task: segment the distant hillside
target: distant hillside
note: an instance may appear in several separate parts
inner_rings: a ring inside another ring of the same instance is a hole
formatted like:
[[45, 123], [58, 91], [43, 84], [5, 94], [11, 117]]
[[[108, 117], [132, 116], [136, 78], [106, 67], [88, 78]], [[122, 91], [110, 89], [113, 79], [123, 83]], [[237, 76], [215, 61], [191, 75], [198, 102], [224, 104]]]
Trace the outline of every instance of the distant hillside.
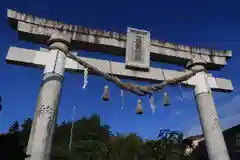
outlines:
[[[223, 132], [225, 140], [229, 154], [231, 160], [239, 160], [240, 158], [240, 124], [224, 131]], [[208, 158], [205, 146], [205, 140], [201, 141], [193, 154], [195, 154], [198, 158], [196, 159], [203, 160], [208, 160]]]

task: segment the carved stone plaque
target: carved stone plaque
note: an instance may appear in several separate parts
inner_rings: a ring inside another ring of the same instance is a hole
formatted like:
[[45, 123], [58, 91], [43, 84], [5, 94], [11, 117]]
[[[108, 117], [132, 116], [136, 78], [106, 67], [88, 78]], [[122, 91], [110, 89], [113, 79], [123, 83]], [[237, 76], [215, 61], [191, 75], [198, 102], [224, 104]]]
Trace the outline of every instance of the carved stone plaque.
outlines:
[[126, 67], [128, 68], [132, 68], [140, 70], [148, 70], [150, 66], [150, 33], [147, 31], [132, 28], [128, 28], [127, 38], [126, 53]]

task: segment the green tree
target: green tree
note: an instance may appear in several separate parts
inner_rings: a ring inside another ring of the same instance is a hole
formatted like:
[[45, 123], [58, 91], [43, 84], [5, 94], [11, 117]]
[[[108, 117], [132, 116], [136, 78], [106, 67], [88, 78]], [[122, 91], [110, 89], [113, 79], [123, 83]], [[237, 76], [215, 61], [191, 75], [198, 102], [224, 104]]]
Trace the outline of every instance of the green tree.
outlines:
[[21, 131], [20, 129], [21, 133], [21, 143], [25, 148], [27, 147], [28, 139], [30, 134], [32, 122], [33, 121], [29, 118], [28, 118], [24, 120], [23, 124], [21, 124]]
[[[69, 150], [69, 144], [72, 122], [63, 123], [56, 127], [55, 129], [51, 154], [51, 160], [123, 160], [178, 160], [182, 159], [187, 160], [193, 158], [190, 156], [187, 157], [183, 155], [183, 133], [165, 129], [161, 130], [157, 139], [158, 140], [144, 140], [134, 133], [124, 135], [117, 133], [114, 135], [111, 131], [109, 126], [102, 124], [99, 116], [95, 114], [88, 118], [84, 117], [81, 119], [74, 122], [71, 150]], [[17, 159], [20, 160], [26, 157], [24, 148], [26, 148], [29, 134], [31, 128], [32, 120], [29, 118], [24, 120], [23, 124], [21, 124], [21, 129], [17, 121], [13, 123], [9, 129], [9, 133], [5, 135], [0, 136], [0, 150], [4, 153], [1, 159], [9, 159], [13, 160]]]
[[19, 125], [18, 121], [15, 121], [10, 127], [8, 131], [10, 134], [18, 133], [20, 128], [19, 129]]
[[54, 137], [54, 139], [52, 151], [52, 159], [81, 159], [92, 160], [90, 159], [104, 160], [109, 159], [110, 155], [109, 156], [110, 149], [109, 145], [110, 139], [111, 134], [110, 127], [106, 125], [101, 125], [100, 117], [97, 115], [93, 115], [88, 119], [85, 117], [79, 120], [74, 122], [73, 134], [71, 150], [69, 152], [68, 150], [70, 133], [71, 127], [71, 123], [60, 125], [56, 130]]
[[21, 143], [21, 133], [19, 129], [19, 124], [17, 121], [13, 123], [9, 129], [9, 132], [6, 134], [2, 134], [0, 137], [0, 144], [1, 156], [0, 158], [5, 160], [24, 160], [27, 156], [25, 153], [24, 147]]
[[124, 145], [122, 149], [123, 150], [122, 153], [122, 159], [131, 160], [133, 160], [137, 158], [141, 147], [143, 144], [141, 137], [138, 136], [134, 133], [133, 133], [129, 134], [129, 135], [125, 137], [125, 140]]
[[155, 160], [172, 160], [170, 159], [178, 160], [183, 159], [185, 158], [184, 153], [182, 142], [183, 136], [184, 135], [180, 132], [172, 131], [168, 129], [161, 129], [157, 140], [146, 141], [143, 146], [141, 150], [140, 157], [140, 159], [150, 160], [154, 159]]

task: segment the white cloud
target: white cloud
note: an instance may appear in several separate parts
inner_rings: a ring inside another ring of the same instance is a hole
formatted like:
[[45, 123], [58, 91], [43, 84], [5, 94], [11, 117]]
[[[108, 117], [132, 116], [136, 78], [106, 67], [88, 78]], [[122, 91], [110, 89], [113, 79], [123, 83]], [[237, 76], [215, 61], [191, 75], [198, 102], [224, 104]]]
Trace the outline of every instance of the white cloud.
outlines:
[[[222, 105], [217, 109], [220, 120], [221, 126], [222, 129], [226, 129], [234, 126], [240, 124], [240, 95], [236, 95], [229, 101], [228, 101]], [[195, 135], [203, 133], [202, 132], [199, 120], [197, 124], [196, 122], [187, 132], [187, 135], [185, 136], [190, 136]]]
[[240, 100], [240, 95], [237, 95], [235, 96], [229, 101], [225, 103], [221, 106], [219, 108], [219, 112], [218, 110], [219, 116], [219, 117], [223, 118], [234, 115], [239, 114], [240, 114], [240, 106], [239, 108]]

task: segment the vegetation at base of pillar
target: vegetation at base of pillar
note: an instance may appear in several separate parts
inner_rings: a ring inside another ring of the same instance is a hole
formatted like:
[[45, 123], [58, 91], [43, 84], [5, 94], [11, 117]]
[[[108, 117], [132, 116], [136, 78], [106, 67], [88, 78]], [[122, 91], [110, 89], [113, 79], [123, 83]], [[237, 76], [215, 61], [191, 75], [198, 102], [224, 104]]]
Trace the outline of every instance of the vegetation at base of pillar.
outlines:
[[28, 157], [25, 152], [25, 148], [27, 145], [28, 138], [30, 131], [32, 120], [30, 119], [26, 119], [22, 125], [20, 126], [18, 122], [17, 121], [15, 122], [10, 126], [7, 134], [0, 134], [0, 159], [3, 160], [23, 160]]
[[[124, 159], [126, 160], [143, 159], [145, 160], [160, 159], [164, 160], [168, 157], [174, 156], [180, 159], [183, 155], [181, 140], [182, 140], [182, 134], [168, 130], [161, 130], [157, 140], [144, 140], [134, 132], [127, 135], [119, 134], [120, 133], [113, 134], [109, 126], [107, 125], [102, 125], [99, 115], [93, 115], [89, 118], [83, 117], [82, 119], [75, 121], [73, 135], [71, 150], [69, 152], [69, 139], [71, 127], [71, 122], [64, 122], [56, 127], [54, 135], [52, 150], [51, 155], [51, 160], [120, 160]], [[0, 159], [7, 160], [22, 160], [27, 156], [25, 153], [32, 120], [28, 118], [21, 125], [17, 122], [14, 122], [10, 127], [7, 134], [0, 135], [0, 143], [1, 155]], [[162, 134], [166, 132], [166, 135]], [[184, 157], [185, 159], [190, 157]]]
[[[183, 140], [183, 134], [180, 132], [174, 131], [167, 129], [161, 129], [158, 134], [155, 140], [147, 140], [142, 138], [135, 133], [131, 133], [126, 135], [118, 133], [113, 133], [108, 125], [103, 125], [99, 116], [95, 114], [88, 118], [84, 117], [74, 122], [73, 136], [71, 149], [69, 152], [69, 139], [71, 127], [71, 122], [64, 122], [56, 127], [54, 135], [53, 144], [51, 154], [51, 160], [190, 160], [205, 159], [201, 157], [199, 159], [195, 153], [189, 156], [184, 156], [184, 149], [188, 141]], [[0, 160], [23, 160], [27, 156], [25, 153], [30, 131], [32, 120], [28, 118], [21, 124], [14, 122], [9, 128], [8, 133], [0, 135]]]

